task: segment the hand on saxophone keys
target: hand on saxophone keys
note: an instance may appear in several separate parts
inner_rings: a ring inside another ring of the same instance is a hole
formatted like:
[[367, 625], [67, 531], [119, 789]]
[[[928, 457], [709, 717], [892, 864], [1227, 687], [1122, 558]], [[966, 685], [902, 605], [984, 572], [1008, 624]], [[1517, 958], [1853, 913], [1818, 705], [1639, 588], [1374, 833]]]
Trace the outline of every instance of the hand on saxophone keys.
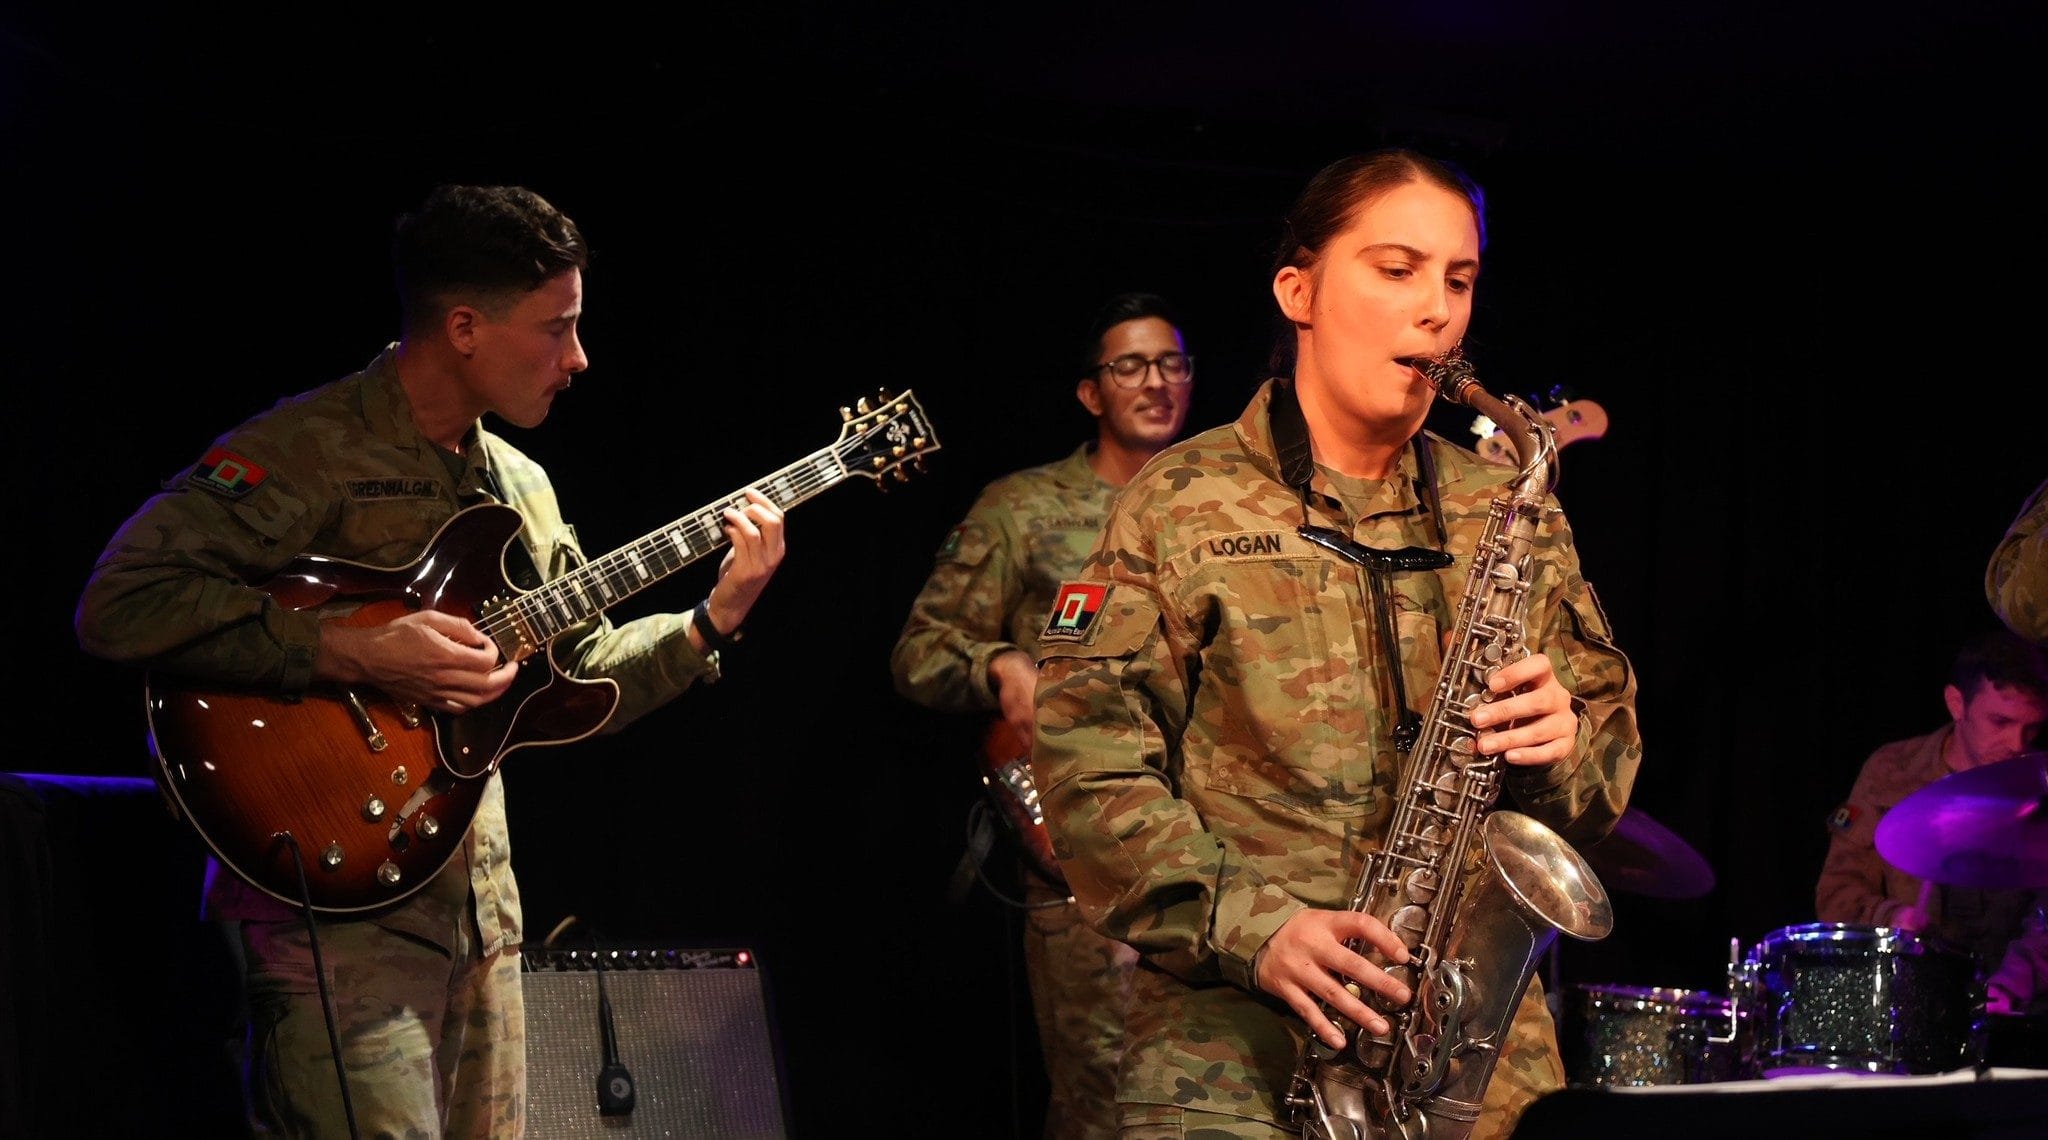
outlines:
[[1498, 755], [1510, 765], [1543, 765], [1570, 759], [1576, 748], [1578, 720], [1569, 692], [1556, 677], [1550, 658], [1539, 652], [1498, 667], [1488, 678], [1488, 688], [1495, 696], [1471, 709], [1469, 720], [1478, 733], [1473, 746], [1484, 755]]
[[1392, 963], [1404, 964], [1410, 959], [1406, 947], [1381, 921], [1360, 911], [1303, 909], [1285, 922], [1259, 952], [1255, 980], [1260, 987], [1288, 1004], [1318, 1038], [1335, 1049], [1345, 1045], [1344, 1032], [1326, 1014], [1326, 1009], [1380, 1036], [1392, 1028], [1386, 1018], [1372, 1008], [1362, 995], [1369, 993], [1397, 1007], [1412, 999], [1409, 987], [1350, 947], [1349, 943], [1362, 943], [1381, 952]]

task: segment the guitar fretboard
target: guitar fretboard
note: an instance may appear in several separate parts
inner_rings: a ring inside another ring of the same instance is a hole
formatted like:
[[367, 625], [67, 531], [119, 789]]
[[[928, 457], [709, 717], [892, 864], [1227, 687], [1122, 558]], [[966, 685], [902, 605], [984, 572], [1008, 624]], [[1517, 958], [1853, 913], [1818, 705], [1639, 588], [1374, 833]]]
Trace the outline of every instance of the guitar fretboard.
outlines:
[[[529, 651], [545, 645], [554, 637], [729, 544], [722, 527], [724, 508], [742, 509], [748, 504], [743, 487], [517, 598], [501, 618], [519, 624], [528, 634]], [[849, 470], [834, 447], [826, 447], [752, 485], [785, 511], [849, 477]], [[486, 622], [483, 628], [503, 644], [495, 623]]]

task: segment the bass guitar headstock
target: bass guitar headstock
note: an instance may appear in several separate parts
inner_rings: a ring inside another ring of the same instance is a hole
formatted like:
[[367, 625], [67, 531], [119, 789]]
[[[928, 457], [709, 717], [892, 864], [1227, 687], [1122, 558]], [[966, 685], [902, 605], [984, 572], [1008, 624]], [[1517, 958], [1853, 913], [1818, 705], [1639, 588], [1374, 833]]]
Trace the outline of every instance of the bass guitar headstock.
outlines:
[[[1585, 399], [1569, 399], [1542, 413], [1543, 418], [1553, 427], [1556, 446], [1560, 449], [1572, 442], [1601, 438], [1609, 428], [1606, 410], [1593, 401]], [[1482, 415], [1473, 425], [1474, 434], [1480, 436], [1473, 449], [1481, 456], [1495, 462], [1513, 466], [1519, 463], [1507, 434]]]

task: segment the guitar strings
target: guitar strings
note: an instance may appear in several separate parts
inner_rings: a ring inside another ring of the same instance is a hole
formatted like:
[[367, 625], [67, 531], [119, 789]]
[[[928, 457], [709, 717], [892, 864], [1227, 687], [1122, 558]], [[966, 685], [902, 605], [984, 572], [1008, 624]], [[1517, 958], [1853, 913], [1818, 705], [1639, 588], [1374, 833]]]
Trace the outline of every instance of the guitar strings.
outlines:
[[[523, 627], [533, 631], [535, 648], [545, 644], [556, 634], [725, 545], [721, 527], [701, 520], [715, 519], [732, 498], [727, 497], [684, 516], [533, 591], [515, 597], [510, 605], [477, 622], [479, 629], [493, 639]], [[855, 473], [829, 446], [779, 470], [755, 485], [767, 487], [767, 496], [785, 511]], [[585, 602], [592, 586], [605, 602], [579, 615], [571, 602]], [[700, 537], [709, 544], [700, 552], [691, 540]], [[787, 499], [777, 496], [776, 489], [790, 487]], [[829, 455], [835, 461], [829, 467], [819, 462]], [[652, 566], [655, 572], [642, 576], [641, 567]], [[863, 434], [862, 439], [880, 429], [880, 424]], [[543, 619], [554, 619], [553, 629]], [[679, 543], [677, 532], [685, 532]]]

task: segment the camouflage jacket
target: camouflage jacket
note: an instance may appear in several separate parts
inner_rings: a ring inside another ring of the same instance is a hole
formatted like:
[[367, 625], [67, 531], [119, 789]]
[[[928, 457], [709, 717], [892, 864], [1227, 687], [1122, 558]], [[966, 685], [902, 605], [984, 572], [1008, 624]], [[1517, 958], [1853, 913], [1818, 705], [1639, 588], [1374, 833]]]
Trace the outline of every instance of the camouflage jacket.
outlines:
[[[1389, 737], [1395, 713], [1365, 572], [1299, 537], [1297, 527], [1309, 521], [1380, 549], [1438, 544], [1413, 449], [1386, 481], [1346, 479], [1310, 464], [1306, 427], [1285, 381], [1268, 381], [1238, 420], [1161, 452], [1125, 487], [1082, 574], [1056, 597], [1042, 654], [1034, 766], [1063, 868], [1091, 923], [1144, 953], [1120, 1099], [1278, 1119], [1278, 1098], [1300, 1053], [1300, 1020], [1251, 981], [1257, 950], [1297, 910], [1344, 905], [1391, 814], [1400, 759]], [[1606, 835], [1622, 812], [1640, 760], [1634, 676], [1580, 567], [1562, 511], [1552, 511], [1538, 531], [1527, 618], [1529, 642], [1549, 654], [1580, 715], [1574, 759], [1551, 767], [1509, 769], [1502, 805], [1528, 812], [1582, 845]], [[1392, 575], [1402, 673], [1410, 707], [1425, 710], [1489, 507], [1512, 473], [1429, 435], [1452, 568]], [[1294, 482], [1312, 480], [1306, 506]]]
[[[1875, 750], [1862, 765], [1847, 800], [1831, 814], [1829, 847], [1816, 886], [1816, 915], [1819, 922], [1889, 927], [1900, 909], [1917, 903], [1923, 881], [1888, 862], [1876, 846], [1875, 831], [1886, 813], [1916, 791], [1951, 773], [1941, 754], [1955, 727], [1951, 724], [1923, 736], [1888, 743]], [[1989, 969], [1998, 963], [2010, 940], [2022, 934], [2025, 918], [2038, 901], [2030, 890], [1985, 891], [1938, 884], [1930, 900], [1930, 926], [1921, 933], [1931, 941], [1977, 957]]]
[[[358, 373], [279, 403], [219, 437], [197, 464], [174, 475], [117, 530], [89, 577], [77, 613], [77, 634], [84, 650], [113, 661], [291, 696], [310, 687], [321, 612], [288, 610], [252, 583], [263, 582], [300, 555], [319, 555], [371, 565], [401, 566], [419, 555], [441, 526], [463, 507], [495, 498], [519, 510], [524, 524], [505, 561], [516, 584], [527, 589], [577, 566], [584, 558], [543, 469], [502, 438], [475, 425], [461, 460], [436, 448], [419, 432], [398, 379], [393, 345]], [[370, 919], [439, 944], [464, 914], [472, 891], [486, 954], [521, 941], [520, 899], [512, 876], [501, 777], [493, 775], [460, 851], [430, 884]], [[572, 676], [613, 678], [621, 687], [619, 710], [601, 731], [614, 732], [718, 669], [691, 646], [681, 615], [655, 614], [615, 627], [602, 615], [560, 636], [555, 657]], [[294, 913], [217, 865], [209, 868], [205, 914], [221, 918], [283, 918]]]
[[986, 676], [989, 660], [1005, 651], [1018, 648], [1036, 657], [1038, 632], [1059, 582], [1076, 574], [1095, 542], [1117, 489], [1100, 478], [1087, 461], [1094, 445], [1088, 442], [1060, 461], [1019, 471], [991, 482], [939, 548], [932, 571], [913, 604], [891, 654], [892, 673], [899, 693], [925, 707], [948, 712], [989, 711], [999, 704]]
[[2048, 643], [2048, 481], [2035, 489], [1992, 553], [1986, 572], [1987, 599], [1997, 616], [2017, 634], [2037, 642]]

